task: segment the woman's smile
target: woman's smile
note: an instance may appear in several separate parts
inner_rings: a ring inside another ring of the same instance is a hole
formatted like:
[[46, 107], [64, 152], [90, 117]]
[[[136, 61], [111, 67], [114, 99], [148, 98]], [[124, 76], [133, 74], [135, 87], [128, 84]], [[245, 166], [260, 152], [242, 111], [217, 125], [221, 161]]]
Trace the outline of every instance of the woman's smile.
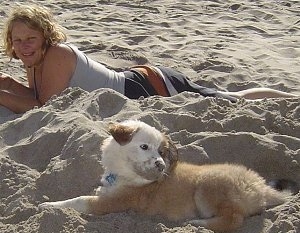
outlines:
[[27, 24], [20, 22], [15, 22], [12, 31], [12, 42], [14, 50], [18, 58], [21, 59], [25, 66], [32, 66], [37, 64], [40, 63], [43, 58], [43, 46], [45, 42], [45, 40], [41, 32], [33, 29], [27, 26]]

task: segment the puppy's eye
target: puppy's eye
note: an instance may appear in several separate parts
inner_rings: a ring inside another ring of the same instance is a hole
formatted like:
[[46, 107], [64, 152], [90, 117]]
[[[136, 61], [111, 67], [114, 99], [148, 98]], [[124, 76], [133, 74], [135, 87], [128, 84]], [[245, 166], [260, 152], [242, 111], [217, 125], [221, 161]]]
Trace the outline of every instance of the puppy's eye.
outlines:
[[147, 150], [149, 148], [147, 144], [143, 144], [139, 146], [141, 147], [140, 148], [143, 150]]

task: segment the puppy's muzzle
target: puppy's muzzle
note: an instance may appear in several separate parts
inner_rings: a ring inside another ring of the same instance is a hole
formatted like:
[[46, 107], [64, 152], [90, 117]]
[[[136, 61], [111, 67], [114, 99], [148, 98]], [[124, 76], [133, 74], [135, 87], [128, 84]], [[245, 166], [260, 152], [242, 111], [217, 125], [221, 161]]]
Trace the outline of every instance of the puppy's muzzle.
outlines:
[[162, 161], [157, 161], [156, 160], [155, 165], [158, 169], [159, 172], [165, 171], [163, 170], [167, 167], [166, 166]]

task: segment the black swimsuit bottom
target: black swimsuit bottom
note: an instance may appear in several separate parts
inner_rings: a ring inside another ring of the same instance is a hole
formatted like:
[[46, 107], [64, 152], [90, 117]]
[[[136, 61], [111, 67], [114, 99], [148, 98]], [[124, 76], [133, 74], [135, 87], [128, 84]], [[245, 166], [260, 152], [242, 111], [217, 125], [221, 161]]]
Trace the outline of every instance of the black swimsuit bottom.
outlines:
[[[186, 91], [197, 93], [205, 97], [217, 97], [227, 99], [234, 103], [237, 102], [237, 98], [218, 92], [217, 89], [204, 87], [190, 81], [188, 77], [179, 72], [174, 70], [174, 69], [161, 66], [157, 66], [163, 74], [165, 78], [168, 78], [178, 93]], [[157, 93], [153, 87], [144, 75], [139, 72], [132, 70], [124, 72], [125, 76], [125, 96], [131, 99], [137, 99], [142, 96], [147, 97], [157, 95]]]

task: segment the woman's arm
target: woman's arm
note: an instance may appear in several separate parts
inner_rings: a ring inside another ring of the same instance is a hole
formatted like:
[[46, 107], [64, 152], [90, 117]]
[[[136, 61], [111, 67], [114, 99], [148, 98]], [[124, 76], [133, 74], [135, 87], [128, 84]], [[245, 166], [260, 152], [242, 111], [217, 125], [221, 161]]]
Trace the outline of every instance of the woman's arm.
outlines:
[[5, 90], [11, 93], [13, 93], [17, 95], [26, 96], [31, 96], [32, 94], [32, 89], [29, 88], [19, 82], [15, 80], [11, 77], [7, 75], [3, 74], [0, 74], [0, 90]]
[[21, 113], [31, 109], [36, 106], [41, 106], [41, 104], [34, 97], [34, 93], [33, 89], [29, 88], [22, 84], [18, 82], [9, 76], [1, 73], [0, 78], [0, 105], [3, 106], [16, 113]]
[[17, 95], [16, 94], [1, 90], [0, 93], [0, 105], [1, 105], [16, 113], [23, 113], [35, 107], [36, 106], [40, 107], [41, 105], [41, 103], [37, 100], [34, 97], [33, 93], [30, 95], [25, 96]]
[[28, 87], [18, 82], [7, 75], [1, 74], [0, 77], [0, 104], [14, 112], [21, 113], [31, 109], [36, 106], [40, 107], [54, 95], [58, 95], [69, 86], [70, 79], [75, 69], [77, 58], [73, 51], [67, 46], [60, 45], [56, 46], [50, 47], [45, 57], [43, 66], [42, 75], [38, 77], [39, 79], [40, 87], [37, 88], [39, 96], [38, 100], [35, 99], [33, 85], [33, 80], [32, 75], [28, 75], [28, 69], [27, 72]]
[[42, 76], [41, 84], [41, 88], [39, 92], [39, 101], [43, 104], [47, 101], [54, 95], [58, 95], [69, 86], [70, 79], [73, 74], [76, 67], [77, 58], [73, 51], [68, 47], [64, 45], [54, 46], [49, 48], [45, 57], [44, 62]]

